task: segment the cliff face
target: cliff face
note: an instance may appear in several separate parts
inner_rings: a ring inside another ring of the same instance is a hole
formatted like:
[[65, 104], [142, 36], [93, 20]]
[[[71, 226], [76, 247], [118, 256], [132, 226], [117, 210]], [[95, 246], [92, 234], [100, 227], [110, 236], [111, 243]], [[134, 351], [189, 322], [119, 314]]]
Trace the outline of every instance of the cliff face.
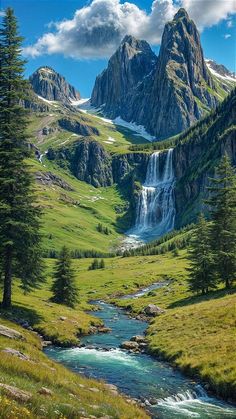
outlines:
[[78, 91], [65, 80], [66, 79], [50, 67], [41, 67], [30, 76], [29, 80], [35, 93], [40, 96], [50, 101], [60, 101], [64, 103], [69, 103], [73, 100], [80, 100], [80, 95]]
[[105, 186], [110, 186], [113, 182], [111, 157], [99, 143], [95, 141], [91, 140], [84, 140], [77, 143], [73, 150], [70, 161], [71, 165], [71, 170], [74, 175], [80, 180], [84, 181], [91, 184], [96, 187]]
[[[177, 134], [190, 126], [208, 111], [216, 106], [220, 98], [214, 90], [214, 81], [204, 61], [199, 34], [195, 25], [184, 9], [179, 9], [172, 22], [168, 22], [165, 26], [159, 55], [157, 60], [149, 48], [148, 44], [130, 37], [125, 38], [120, 47], [110, 60], [107, 69], [97, 78], [92, 96], [92, 105], [101, 106], [104, 114], [114, 118], [119, 116], [128, 121], [133, 121], [142, 126], [159, 140]], [[125, 39], [131, 39], [130, 43]]]
[[98, 107], [102, 107], [103, 110], [109, 117], [114, 118], [124, 113], [123, 106], [127, 107], [126, 102], [128, 92], [138, 85], [153, 70], [157, 60], [156, 56], [152, 51], [148, 43], [144, 41], [138, 40], [131, 36], [126, 36], [118, 49], [110, 59], [108, 64], [108, 68], [100, 75], [96, 79], [95, 85], [92, 93], [91, 102], [92, 105]]
[[173, 21], [166, 24], [164, 30], [158, 62], [156, 71], [154, 75], [152, 88], [149, 96], [149, 100], [151, 104], [150, 117], [146, 123], [147, 129], [159, 138], [175, 135], [188, 127], [202, 116], [204, 112], [204, 108], [214, 108], [217, 103], [216, 97], [209, 91], [214, 87], [214, 83], [204, 61], [199, 34], [193, 21], [190, 20], [184, 9], [180, 9], [175, 16]]
[[115, 155], [111, 156], [97, 140], [83, 138], [85, 139], [75, 142], [71, 147], [59, 149], [60, 150], [49, 149], [47, 155], [48, 159], [57, 161], [60, 165], [69, 167], [71, 171], [78, 179], [86, 182], [96, 187], [106, 187], [116, 183], [120, 185], [126, 182], [131, 182], [133, 176], [139, 179], [144, 180], [146, 173], [147, 165], [149, 157], [148, 153], [130, 153], [119, 155]]
[[205, 118], [194, 127], [182, 135], [179, 140], [173, 154], [175, 172], [177, 180], [176, 183], [176, 208], [177, 212], [176, 225], [178, 227], [193, 221], [198, 213], [206, 208], [201, 201], [207, 197], [207, 186], [209, 186], [209, 177], [214, 177], [215, 173], [215, 167], [223, 155], [227, 153], [231, 159], [234, 165], [236, 165], [236, 130], [235, 126], [236, 116], [236, 90], [234, 90], [226, 100], [216, 109], [214, 113]]

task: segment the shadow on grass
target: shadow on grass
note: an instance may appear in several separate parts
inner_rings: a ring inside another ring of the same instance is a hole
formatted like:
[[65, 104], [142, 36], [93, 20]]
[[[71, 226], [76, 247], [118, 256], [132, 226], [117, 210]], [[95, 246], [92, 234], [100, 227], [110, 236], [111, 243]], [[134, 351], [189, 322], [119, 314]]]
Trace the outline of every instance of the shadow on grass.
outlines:
[[230, 289], [220, 289], [213, 291], [210, 292], [206, 295], [197, 295], [185, 298], [174, 302], [169, 305], [168, 308], [173, 308], [186, 306], [203, 302], [207, 301], [221, 298], [228, 295], [232, 295], [236, 293], [236, 286], [235, 286]]
[[13, 305], [11, 309], [7, 310], [3, 309], [0, 305], [1, 313], [1, 317], [14, 322], [20, 325], [22, 325], [27, 322], [30, 326], [33, 326], [37, 324], [44, 319], [43, 318], [43, 317], [38, 314], [34, 309], [19, 305]]

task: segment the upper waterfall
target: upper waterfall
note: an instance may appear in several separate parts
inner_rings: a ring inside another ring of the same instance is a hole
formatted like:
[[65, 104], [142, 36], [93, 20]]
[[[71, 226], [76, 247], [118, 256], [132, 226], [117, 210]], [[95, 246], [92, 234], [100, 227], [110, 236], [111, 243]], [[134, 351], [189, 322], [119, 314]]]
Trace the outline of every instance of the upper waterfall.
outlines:
[[174, 192], [175, 180], [173, 164], [173, 149], [169, 149], [166, 153], [154, 152], [150, 158], [147, 169], [146, 177], [139, 199], [136, 211], [136, 218], [135, 225], [130, 234], [136, 238], [146, 241], [160, 236], [170, 231], [174, 228], [176, 209], [175, 211]]

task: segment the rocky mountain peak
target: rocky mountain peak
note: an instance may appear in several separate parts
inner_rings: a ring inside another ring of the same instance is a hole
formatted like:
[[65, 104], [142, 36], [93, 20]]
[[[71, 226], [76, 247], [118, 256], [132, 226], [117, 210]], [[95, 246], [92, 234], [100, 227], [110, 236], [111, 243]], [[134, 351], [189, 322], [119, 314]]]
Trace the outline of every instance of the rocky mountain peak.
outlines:
[[174, 16], [173, 20], [177, 20], [183, 18], [189, 19], [189, 16], [187, 12], [184, 8], [180, 8], [176, 14]]
[[126, 35], [119, 47], [110, 59], [107, 68], [101, 75], [97, 77], [92, 94], [91, 101], [92, 105], [99, 107], [103, 106], [103, 111], [111, 117], [120, 115], [122, 111], [122, 105], [129, 91], [131, 90], [147, 76], [154, 68], [157, 60], [156, 56], [149, 45], [146, 41], [138, 40], [134, 36]]
[[60, 101], [64, 103], [71, 103], [71, 101], [80, 99], [80, 95], [78, 91], [66, 81], [64, 77], [58, 73], [52, 68], [47, 66], [44, 66], [39, 68], [30, 76], [29, 80], [35, 93], [39, 96], [50, 101]]
[[177, 134], [189, 127], [198, 120], [207, 112], [216, 107], [226, 88], [215, 79], [207, 67], [203, 54], [199, 34], [196, 26], [184, 8], [180, 8], [172, 21], [165, 23], [159, 55], [157, 58], [146, 41], [138, 40], [128, 34], [124, 39], [115, 53], [109, 60], [108, 67], [101, 75], [97, 77], [91, 100], [93, 106], [100, 107], [105, 115], [114, 118], [119, 116], [129, 122], [134, 122], [145, 127], [146, 131], [158, 139], [166, 138]]

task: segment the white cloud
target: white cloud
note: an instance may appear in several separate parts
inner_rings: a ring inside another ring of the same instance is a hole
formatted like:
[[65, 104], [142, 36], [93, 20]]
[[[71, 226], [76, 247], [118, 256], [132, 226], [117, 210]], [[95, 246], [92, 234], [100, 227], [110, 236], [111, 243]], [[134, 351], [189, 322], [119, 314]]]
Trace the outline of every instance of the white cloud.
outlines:
[[[24, 48], [25, 55], [36, 57], [45, 54], [53, 54], [58, 53], [78, 59], [108, 57], [112, 54], [119, 44], [122, 38], [127, 34], [132, 35], [140, 39], [144, 39], [153, 45], [159, 45], [165, 22], [172, 19], [177, 9], [176, 1], [172, 0], [153, 0], [152, 7], [150, 14], [143, 10], [133, 3], [127, 2], [121, 4], [119, 0], [93, 0], [90, 4], [79, 9], [75, 13], [72, 19], [54, 23], [50, 22], [48, 27], [50, 31], [46, 33], [33, 45]], [[178, 6], [183, 5], [189, 13], [191, 18], [195, 21], [200, 29], [217, 23], [222, 19], [229, 18], [232, 13], [236, 12], [235, 7], [235, 0], [179, 0]]]
[[230, 38], [231, 36], [231, 34], [225, 34], [224, 37], [226, 39]]
[[236, 13], [236, 4], [235, 0], [182, 0], [182, 6], [186, 8], [190, 16], [195, 22], [200, 30], [204, 29], [205, 27], [209, 27], [218, 23], [222, 20], [228, 18], [231, 14]]
[[0, 17], [4, 17], [5, 15], [5, 11], [4, 10], [0, 10]]

